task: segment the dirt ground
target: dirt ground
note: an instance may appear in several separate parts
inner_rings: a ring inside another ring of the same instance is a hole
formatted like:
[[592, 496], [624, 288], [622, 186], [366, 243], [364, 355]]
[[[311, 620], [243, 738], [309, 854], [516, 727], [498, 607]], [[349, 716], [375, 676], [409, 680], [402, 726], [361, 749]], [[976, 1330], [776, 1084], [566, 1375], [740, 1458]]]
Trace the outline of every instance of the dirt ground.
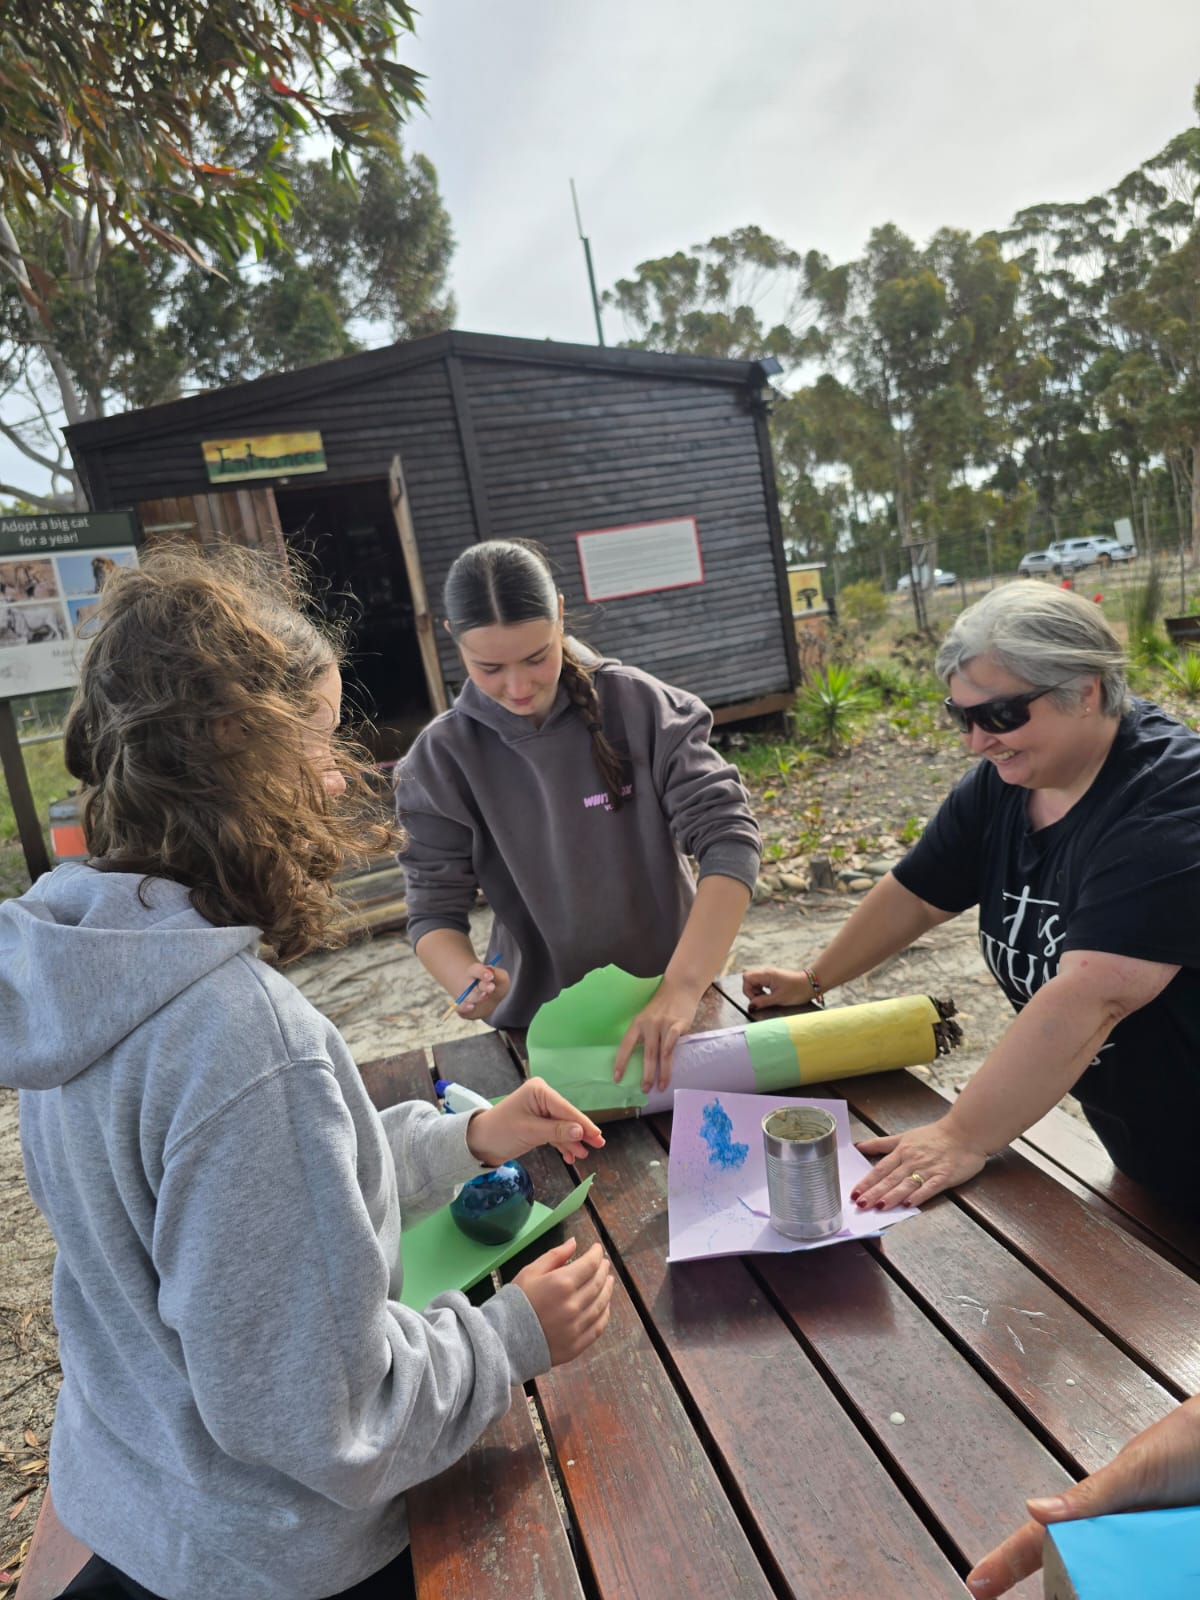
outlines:
[[[837, 873], [860, 883], [862, 869], [903, 854], [905, 827], [928, 816], [963, 769], [963, 759], [953, 741], [911, 737], [881, 719], [847, 758], [808, 766], [751, 785], [768, 846], [767, 897], [751, 906], [729, 962], [731, 973], [758, 964], [800, 965], [815, 955], [857, 902], [859, 894], [803, 891], [813, 855], [833, 859]], [[46, 1478], [46, 1450], [59, 1378], [49, 1300], [54, 1248], [48, 1230], [29, 1198], [21, 1165], [15, 1093], [0, 1089], [0, 1600], [23, 1559]], [[404, 934], [393, 934], [301, 962], [290, 973], [309, 998], [339, 1026], [358, 1061], [483, 1030], [483, 1024], [441, 1019], [445, 998], [417, 962]], [[954, 998], [965, 1035], [961, 1048], [921, 1074], [943, 1087], [960, 1083], [973, 1071], [1011, 1013], [979, 958], [972, 916], [942, 926], [881, 969], [837, 994], [838, 1003], [923, 992]], [[484, 946], [490, 914], [476, 913], [476, 948]]]

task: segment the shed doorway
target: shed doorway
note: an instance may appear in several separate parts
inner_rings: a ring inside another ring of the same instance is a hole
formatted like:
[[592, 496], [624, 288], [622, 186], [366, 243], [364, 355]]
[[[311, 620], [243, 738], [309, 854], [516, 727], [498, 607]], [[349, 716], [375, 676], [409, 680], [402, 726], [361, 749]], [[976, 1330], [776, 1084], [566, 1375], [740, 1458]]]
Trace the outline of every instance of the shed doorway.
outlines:
[[387, 761], [402, 753], [434, 714], [416, 628], [416, 607], [386, 478], [345, 485], [301, 485], [274, 489], [279, 518], [287, 544], [304, 560], [310, 573], [315, 598], [327, 617], [346, 626], [349, 636], [348, 658], [343, 674], [347, 714], [375, 725], [370, 742], [377, 760]]

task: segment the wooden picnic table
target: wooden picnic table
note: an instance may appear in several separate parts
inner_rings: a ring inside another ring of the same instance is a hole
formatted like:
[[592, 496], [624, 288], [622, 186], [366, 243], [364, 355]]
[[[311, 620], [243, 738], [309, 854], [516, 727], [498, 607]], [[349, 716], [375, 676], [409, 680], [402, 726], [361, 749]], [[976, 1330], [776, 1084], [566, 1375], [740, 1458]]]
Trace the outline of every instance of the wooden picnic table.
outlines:
[[[609, 1329], [583, 1357], [536, 1380], [458, 1465], [407, 1497], [419, 1600], [537, 1596], [549, 1600], [768, 1600], [888, 1600], [965, 1595], [962, 1574], [1021, 1520], [1027, 1494], [1053, 1491], [1107, 1461], [1128, 1438], [1200, 1388], [1200, 1230], [1166, 1213], [1114, 1170], [1085, 1131], [1059, 1112], [989, 1164], [982, 1175], [876, 1239], [797, 1254], [722, 1258], [666, 1266], [669, 1115], [609, 1123], [606, 1148], [585, 1163], [596, 1179], [587, 1203], [565, 1225], [586, 1246], [601, 1237], [619, 1274]], [[362, 1069], [376, 1104], [432, 1094], [433, 1073], [497, 1095], [519, 1082], [521, 1038], [488, 1034], [412, 1052]], [[857, 1133], [897, 1132], [940, 1114], [946, 1102], [916, 1076], [901, 1070], [811, 1087], [813, 1095], [846, 1097]], [[526, 1157], [540, 1200], [554, 1205], [577, 1179], [552, 1151]], [[708, 992], [697, 1030], [744, 1022], [736, 979]], [[1041, 1580], [1029, 1579], [1015, 1593], [1040, 1596]]]
[[[1166, 1210], [1118, 1173], [1082, 1124], [1055, 1111], [968, 1183], [874, 1240], [805, 1253], [666, 1263], [669, 1115], [608, 1123], [606, 1147], [585, 1164], [596, 1176], [587, 1203], [564, 1224], [586, 1246], [601, 1237], [619, 1273], [610, 1326], [585, 1356], [536, 1380], [455, 1467], [407, 1496], [419, 1600], [768, 1600], [892, 1600], [965, 1595], [961, 1574], [1021, 1520], [1027, 1494], [1052, 1491], [1104, 1463], [1133, 1434], [1200, 1389], [1200, 1228]], [[361, 1071], [377, 1106], [433, 1096], [434, 1074], [497, 1095], [518, 1084], [523, 1038], [489, 1033], [366, 1064]], [[898, 1132], [939, 1115], [945, 1100], [903, 1070], [810, 1087], [814, 1096], [846, 1097], [857, 1132]], [[47, 1494], [20, 1587], [22, 1600], [56, 1596], [89, 1554], [58, 1522]], [[542, 1201], [554, 1205], [577, 1179], [555, 1154], [543, 1149], [525, 1158]], [[711, 989], [694, 1023], [698, 1031], [745, 1021], [736, 978]], [[1034, 1578], [1014, 1591], [1030, 1600], [1043, 1592]]]

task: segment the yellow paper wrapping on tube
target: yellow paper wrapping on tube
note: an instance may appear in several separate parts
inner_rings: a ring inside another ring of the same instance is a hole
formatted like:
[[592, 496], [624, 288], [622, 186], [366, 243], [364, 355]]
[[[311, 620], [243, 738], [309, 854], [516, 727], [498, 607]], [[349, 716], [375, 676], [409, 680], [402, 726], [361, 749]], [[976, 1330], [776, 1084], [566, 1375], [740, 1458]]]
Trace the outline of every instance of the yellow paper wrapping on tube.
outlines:
[[748, 1024], [744, 1032], [758, 1090], [772, 1092], [803, 1084], [928, 1063], [939, 1053], [934, 1027], [941, 1019], [937, 1008], [928, 996], [917, 995], [859, 1004]]

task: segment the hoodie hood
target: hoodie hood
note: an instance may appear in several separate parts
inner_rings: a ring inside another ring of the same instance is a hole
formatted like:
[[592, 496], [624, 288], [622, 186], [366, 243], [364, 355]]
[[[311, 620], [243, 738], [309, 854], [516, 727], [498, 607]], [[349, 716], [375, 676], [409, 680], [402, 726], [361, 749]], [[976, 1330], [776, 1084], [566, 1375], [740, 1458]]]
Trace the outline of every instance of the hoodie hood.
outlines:
[[65, 1084], [92, 1065], [195, 982], [244, 952], [256, 953], [261, 932], [252, 926], [215, 927], [192, 907], [186, 887], [172, 881], [66, 863], [45, 876], [23, 897], [0, 904], [0, 1084], [23, 1089], [51, 1089]]

